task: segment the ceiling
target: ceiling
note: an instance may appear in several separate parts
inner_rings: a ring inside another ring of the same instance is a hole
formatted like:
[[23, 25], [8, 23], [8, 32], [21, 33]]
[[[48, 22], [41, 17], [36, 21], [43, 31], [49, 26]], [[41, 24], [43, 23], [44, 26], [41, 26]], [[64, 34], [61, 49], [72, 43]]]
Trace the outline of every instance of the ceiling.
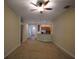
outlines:
[[31, 4], [30, 3], [30, 2], [34, 2], [34, 3], [38, 0], [6, 0], [7, 3], [12, 10], [13, 8], [13, 11], [17, 12], [15, 13], [22, 17], [24, 21], [29, 22], [34, 22], [32, 21], [40, 22], [38, 21], [45, 22], [50, 22], [55, 19], [58, 15], [65, 11], [66, 9], [63, 8], [67, 5], [71, 5], [72, 8], [74, 5], [74, 0], [50, 0], [50, 3], [45, 7], [50, 7], [54, 9], [49, 11], [44, 11], [43, 14], [40, 14], [39, 11], [35, 10], [37, 11], [31, 11], [31, 9], [35, 9], [36, 7]]

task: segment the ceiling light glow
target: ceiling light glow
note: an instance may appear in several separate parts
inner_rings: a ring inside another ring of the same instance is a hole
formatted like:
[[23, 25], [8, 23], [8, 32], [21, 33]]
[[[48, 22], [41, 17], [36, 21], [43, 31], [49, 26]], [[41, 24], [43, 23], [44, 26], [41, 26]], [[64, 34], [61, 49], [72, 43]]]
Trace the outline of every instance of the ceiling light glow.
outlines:
[[39, 12], [40, 11], [44, 11], [44, 5], [42, 5], [42, 6], [37, 8]]
[[46, 2], [49, 0], [44, 0]]
[[38, 11], [44, 11], [43, 7], [38, 7]]
[[33, 27], [33, 31], [34, 30], [37, 28]]

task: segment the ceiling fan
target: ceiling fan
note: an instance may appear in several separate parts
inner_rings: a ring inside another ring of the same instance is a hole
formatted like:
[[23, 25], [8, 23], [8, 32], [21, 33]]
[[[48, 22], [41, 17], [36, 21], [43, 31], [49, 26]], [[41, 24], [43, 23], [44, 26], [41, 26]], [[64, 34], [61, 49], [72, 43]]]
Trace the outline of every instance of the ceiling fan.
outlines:
[[45, 8], [45, 6], [51, 1], [47, 0], [38, 0], [36, 3], [36, 4], [32, 2], [30, 3], [33, 5], [37, 7], [37, 9], [33, 9], [30, 11], [34, 11], [38, 9], [40, 12], [42, 14], [44, 10], [52, 10], [52, 8]]

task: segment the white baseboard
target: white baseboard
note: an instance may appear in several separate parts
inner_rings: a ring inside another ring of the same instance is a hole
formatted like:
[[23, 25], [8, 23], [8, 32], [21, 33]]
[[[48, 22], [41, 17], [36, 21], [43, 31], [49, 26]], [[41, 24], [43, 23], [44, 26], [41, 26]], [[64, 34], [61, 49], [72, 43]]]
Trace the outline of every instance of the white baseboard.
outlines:
[[58, 47], [69, 55], [73, 57], [74, 58], [76, 57], [71, 53], [58, 44], [54, 42], [53, 42], [57, 47], [58, 45]]
[[11, 50], [5, 55], [4, 54], [4, 58], [5, 58], [15, 50], [16, 48], [20, 46], [20, 45], [19, 43], [16, 47]]

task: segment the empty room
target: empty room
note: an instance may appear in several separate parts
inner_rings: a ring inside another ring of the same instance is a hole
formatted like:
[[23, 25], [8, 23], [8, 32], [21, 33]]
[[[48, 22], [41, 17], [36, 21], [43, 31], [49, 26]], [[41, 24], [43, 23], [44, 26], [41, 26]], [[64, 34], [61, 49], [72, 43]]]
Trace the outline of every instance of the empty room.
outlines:
[[75, 0], [4, 0], [4, 58], [7, 59], [75, 59]]

